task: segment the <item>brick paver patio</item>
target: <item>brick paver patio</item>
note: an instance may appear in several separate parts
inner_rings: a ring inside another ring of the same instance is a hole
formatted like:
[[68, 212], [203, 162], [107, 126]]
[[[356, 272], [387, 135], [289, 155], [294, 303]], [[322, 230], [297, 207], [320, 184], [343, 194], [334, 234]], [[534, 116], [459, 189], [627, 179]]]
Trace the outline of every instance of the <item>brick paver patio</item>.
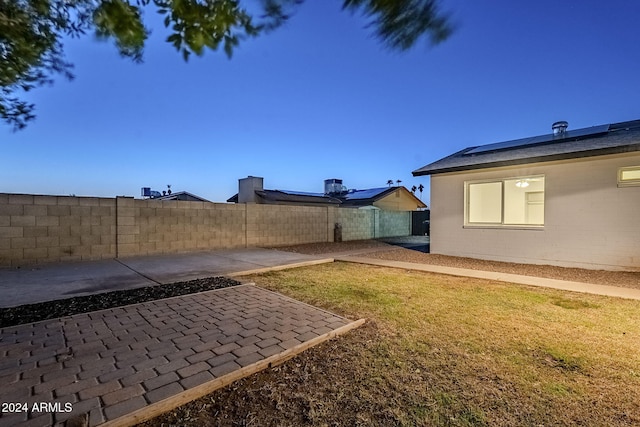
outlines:
[[64, 421], [86, 413], [91, 426], [109, 422], [176, 396], [185, 395], [220, 378], [301, 346], [304, 343], [351, 324], [350, 320], [249, 284], [223, 289], [1, 329], [0, 334], [0, 426], [40, 426], [63, 425]]

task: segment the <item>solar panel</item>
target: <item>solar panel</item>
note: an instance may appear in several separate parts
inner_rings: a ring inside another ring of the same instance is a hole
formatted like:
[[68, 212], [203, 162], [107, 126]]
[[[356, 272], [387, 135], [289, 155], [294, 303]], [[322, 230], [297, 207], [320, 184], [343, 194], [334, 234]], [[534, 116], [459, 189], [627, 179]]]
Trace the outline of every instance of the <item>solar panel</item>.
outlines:
[[580, 138], [587, 136], [594, 136], [608, 133], [610, 125], [602, 125], [568, 131], [567, 131], [561, 136], [557, 136], [553, 134], [549, 134], [526, 138], [479, 146], [465, 153], [465, 155], [469, 155], [503, 150], [513, 148], [522, 148], [535, 145], [560, 141], [570, 140]]
[[346, 200], [367, 199], [372, 198], [387, 190], [389, 187], [383, 187], [381, 188], [377, 188], [361, 190], [353, 190], [347, 193], [344, 197]]

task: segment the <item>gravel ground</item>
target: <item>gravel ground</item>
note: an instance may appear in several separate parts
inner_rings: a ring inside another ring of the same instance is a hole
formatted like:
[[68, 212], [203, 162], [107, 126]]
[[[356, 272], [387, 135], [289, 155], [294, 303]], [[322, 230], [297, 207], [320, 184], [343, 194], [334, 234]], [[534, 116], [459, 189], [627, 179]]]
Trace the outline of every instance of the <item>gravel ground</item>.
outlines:
[[234, 286], [241, 283], [224, 277], [212, 277], [210, 278], [200, 279], [170, 284], [115, 291], [91, 295], [51, 301], [8, 308], [0, 308], [0, 327], [5, 327], [28, 323], [100, 310], [160, 299]]
[[309, 244], [279, 248], [277, 249], [307, 254], [342, 253], [346, 255], [351, 253], [378, 259], [418, 263], [478, 270], [500, 272], [596, 284], [640, 289], [640, 272], [610, 271], [560, 267], [545, 265], [522, 264], [492, 261], [424, 253], [394, 246], [375, 240], [335, 243], [329, 243]]

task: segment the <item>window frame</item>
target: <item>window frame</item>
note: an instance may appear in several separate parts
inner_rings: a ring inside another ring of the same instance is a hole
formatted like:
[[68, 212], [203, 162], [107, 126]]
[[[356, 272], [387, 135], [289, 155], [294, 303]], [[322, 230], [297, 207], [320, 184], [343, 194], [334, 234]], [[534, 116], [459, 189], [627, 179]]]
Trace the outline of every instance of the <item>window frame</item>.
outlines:
[[628, 171], [640, 171], [640, 166], [628, 166], [626, 167], [622, 167], [618, 168], [617, 179], [618, 187], [623, 187], [640, 186], [640, 179], [628, 179], [626, 180], [622, 178], [623, 172]]
[[[505, 182], [515, 180], [537, 179], [542, 178], [544, 181], [542, 193], [546, 195], [546, 178], [544, 174], [531, 175], [511, 177], [464, 181], [464, 223], [463, 228], [486, 228], [509, 229], [523, 229], [540, 230], [544, 228], [545, 224], [521, 224], [505, 223]], [[488, 183], [500, 183], [501, 211], [500, 215], [501, 219], [500, 222], [469, 222], [470, 210], [470, 193], [469, 186], [476, 184], [485, 184]], [[543, 204], [546, 209], [546, 197], [543, 197]]]
[[[503, 226], [504, 210], [504, 184], [503, 180], [497, 180], [465, 181], [465, 189], [464, 193], [465, 201], [465, 226], [476, 226], [499, 227]], [[501, 204], [500, 209], [500, 222], [470, 222], [470, 206], [471, 202], [470, 191], [470, 186], [479, 184], [500, 184], [500, 200]]]

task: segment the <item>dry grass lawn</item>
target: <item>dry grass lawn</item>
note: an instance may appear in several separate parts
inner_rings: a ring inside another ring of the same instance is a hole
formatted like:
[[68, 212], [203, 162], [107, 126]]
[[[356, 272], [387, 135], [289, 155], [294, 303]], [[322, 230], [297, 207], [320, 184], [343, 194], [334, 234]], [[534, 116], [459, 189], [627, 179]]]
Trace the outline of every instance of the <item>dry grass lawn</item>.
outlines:
[[354, 319], [365, 317], [370, 321], [358, 330], [314, 348], [280, 366], [255, 375], [154, 420], [145, 425], [247, 425], [266, 426], [297, 425], [330, 426], [356, 425], [441, 426], [556, 426], [560, 425], [617, 426], [640, 425], [640, 302], [471, 279], [343, 263], [337, 263], [251, 276], [255, 284]]

